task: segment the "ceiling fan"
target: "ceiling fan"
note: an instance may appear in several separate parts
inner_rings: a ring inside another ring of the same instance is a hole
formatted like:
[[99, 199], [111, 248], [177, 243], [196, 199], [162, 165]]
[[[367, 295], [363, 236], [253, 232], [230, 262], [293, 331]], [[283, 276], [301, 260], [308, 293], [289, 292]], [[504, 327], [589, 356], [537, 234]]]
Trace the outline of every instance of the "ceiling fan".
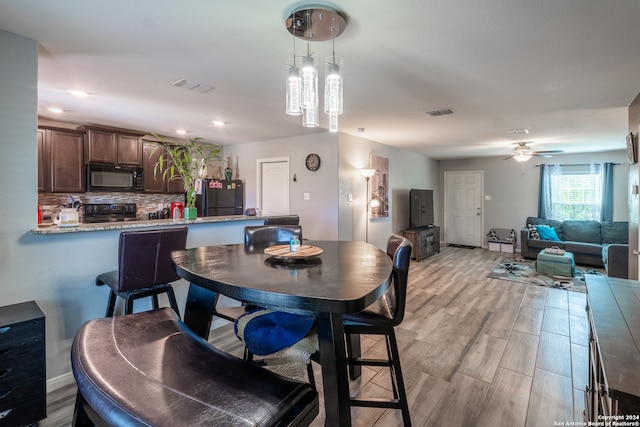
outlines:
[[505, 159], [513, 158], [517, 161], [521, 162], [525, 162], [534, 156], [538, 157], [549, 158], [553, 154], [559, 154], [564, 152], [561, 150], [533, 151], [529, 145], [525, 142], [519, 142], [510, 156], [505, 158]]

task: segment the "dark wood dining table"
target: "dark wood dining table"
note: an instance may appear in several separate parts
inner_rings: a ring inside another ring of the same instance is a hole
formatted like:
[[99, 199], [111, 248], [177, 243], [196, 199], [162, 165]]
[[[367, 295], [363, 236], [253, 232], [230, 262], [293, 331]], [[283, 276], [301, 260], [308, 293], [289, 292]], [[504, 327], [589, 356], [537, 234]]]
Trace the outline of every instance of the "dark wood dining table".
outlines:
[[349, 385], [342, 318], [343, 314], [361, 311], [382, 296], [389, 286], [392, 264], [386, 253], [374, 245], [359, 241], [306, 241], [302, 243], [323, 249], [321, 254], [310, 258], [291, 262], [270, 257], [264, 253], [264, 247], [248, 247], [242, 244], [199, 247], [173, 252], [172, 256], [178, 275], [190, 282], [184, 318], [185, 323], [195, 332], [206, 339], [211, 325], [211, 312], [216, 294], [221, 294], [250, 304], [278, 310], [315, 316], [319, 343], [319, 355], [322, 373], [325, 407], [325, 426], [350, 426]]

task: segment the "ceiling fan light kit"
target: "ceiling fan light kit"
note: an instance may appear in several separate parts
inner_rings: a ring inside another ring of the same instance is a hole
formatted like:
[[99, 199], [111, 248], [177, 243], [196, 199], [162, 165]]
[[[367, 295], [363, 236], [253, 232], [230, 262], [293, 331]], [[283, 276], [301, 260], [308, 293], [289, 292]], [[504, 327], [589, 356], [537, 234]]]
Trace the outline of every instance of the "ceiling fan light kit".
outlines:
[[550, 158], [552, 154], [559, 154], [564, 152], [561, 150], [533, 151], [529, 145], [525, 142], [519, 142], [515, 148], [513, 154], [509, 157], [507, 159], [511, 157], [520, 162], [525, 162], [529, 160], [533, 156], [545, 158]]
[[[287, 62], [286, 101], [285, 113], [291, 115], [302, 115], [302, 122], [304, 127], [319, 127], [318, 112], [319, 106], [318, 83], [318, 74], [313, 56], [316, 52], [310, 49], [310, 42], [332, 40], [332, 55], [326, 58], [325, 63], [324, 112], [329, 116], [329, 131], [338, 132], [338, 115], [343, 114], [343, 80], [341, 75], [343, 60], [335, 55], [335, 39], [346, 29], [346, 18], [336, 10], [326, 6], [308, 5], [296, 8], [287, 15], [285, 22], [286, 28], [293, 36], [293, 59]], [[295, 50], [295, 38], [307, 41], [307, 46], [299, 62]], [[301, 61], [301, 67], [297, 66]]]

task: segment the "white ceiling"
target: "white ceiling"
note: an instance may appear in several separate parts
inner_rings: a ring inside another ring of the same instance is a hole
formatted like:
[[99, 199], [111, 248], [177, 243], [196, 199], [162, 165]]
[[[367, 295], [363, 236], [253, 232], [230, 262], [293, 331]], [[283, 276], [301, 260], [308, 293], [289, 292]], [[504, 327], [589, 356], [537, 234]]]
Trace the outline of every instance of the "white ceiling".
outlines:
[[[347, 30], [335, 40], [336, 54], [344, 58], [344, 113], [340, 118], [340, 131], [441, 159], [508, 155], [517, 141], [530, 141], [534, 150], [561, 149], [568, 153], [623, 149], [628, 128], [627, 107], [640, 91], [640, 0], [345, 0], [330, 4], [348, 16]], [[327, 119], [321, 112], [320, 128], [302, 128], [300, 117], [284, 115], [285, 61], [293, 56], [293, 38], [285, 28], [284, 19], [292, 9], [305, 3], [288, 0], [173, 0], [0, 0], [0, 29], [40, 41], [37, 111], [41, 117], [80, 123], [96, 123], [174, 136], [177, 128], [187, 129], [190, 136], [225, 145], [326, 131]], [[173, 83], [183, 78], [216, 88], [204, 95], [175, 87]], [[312, 43], [319, 65], [331, 52], [331, 41]], [[447, 107], [456, 110], [452, 116], [430, 117], [425, 111]], [[88, 90], [93, 96], [79, 99], [68, 94], [68, 89]], [[509, 136], [507, 130], [529, 128], [529, 135]], [[64, 115], [54, 115], [46, 109], [52, 105], [65, 109]], [[228, 122], [223, 128], [211, 125], [212, 119]]]

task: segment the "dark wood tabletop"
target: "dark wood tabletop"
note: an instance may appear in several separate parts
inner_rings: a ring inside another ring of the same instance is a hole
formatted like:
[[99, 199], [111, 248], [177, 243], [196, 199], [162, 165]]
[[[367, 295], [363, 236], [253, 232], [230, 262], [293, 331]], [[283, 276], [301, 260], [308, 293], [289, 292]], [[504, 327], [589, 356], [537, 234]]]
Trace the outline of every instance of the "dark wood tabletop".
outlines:
[[373, 245], [357, 241], [303, 241], [304, 245], [316, 246], [322, 249], [322, 255], [302, 261], [290, 262], [274, 259], [264, 253], [264, 247], [248, 248], [242, 244], [202, 247], [173, 252], [172, 257], [179, 275], [191, 283], [185, 311], [185, 323], [197, 333], [206, 338], [211, 319], [206, 313], [216, 292], [250, 304], [286, 311], [316, 315], [325, 402], [326, 426], [351, 426], [347, 369], [342, 324], [342, 314], [360, 311], [381, 297], [390, 285], [391, 261], [385, 252]]

